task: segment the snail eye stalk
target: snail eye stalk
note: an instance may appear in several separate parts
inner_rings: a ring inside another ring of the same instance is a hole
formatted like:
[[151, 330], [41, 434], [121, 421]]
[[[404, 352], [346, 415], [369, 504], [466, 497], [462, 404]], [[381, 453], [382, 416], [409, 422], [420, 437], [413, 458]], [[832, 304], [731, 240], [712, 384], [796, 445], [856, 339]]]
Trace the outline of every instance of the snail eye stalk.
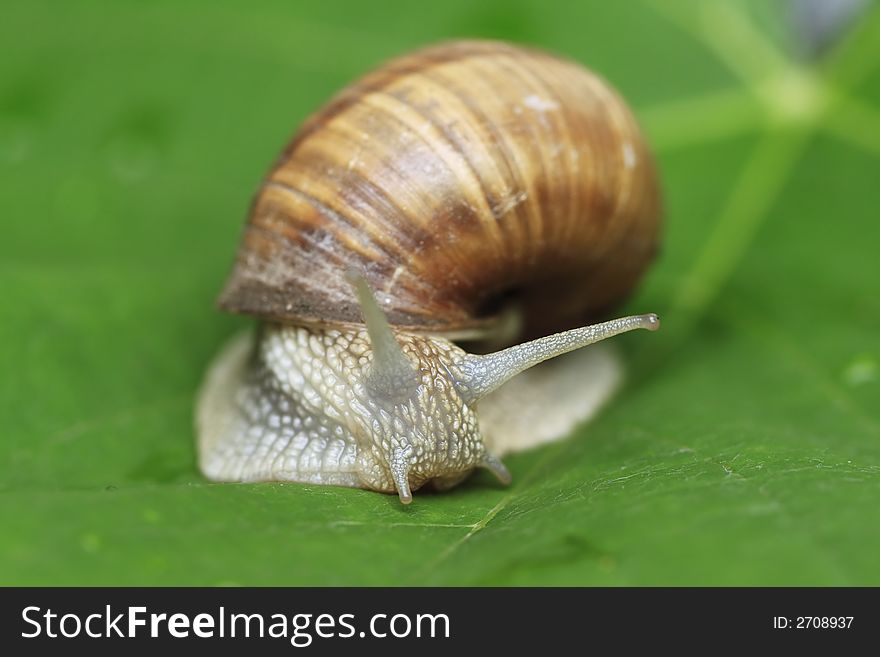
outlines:
[[469, 354], [459, 365], [462, 375], [460, 386], [467, 404], [474, 403], [523, 371], [546, 360], [635, 329], [658, 330], [660, 320], [655, 313], [620, 318], [551, 335], [485, 355]]
[[363, 276], [354, 272], [348, 272], [346, 277], [355, 289], [370, 339], [373, 355], [373, 363], [367, 375], [367, 387], [371, 394], [376, 398], [391, 402], [402, 401], [411, 397], [417, 390], [419, 383], [419, 374], [404, 353], [396, 339], [385, 316]]

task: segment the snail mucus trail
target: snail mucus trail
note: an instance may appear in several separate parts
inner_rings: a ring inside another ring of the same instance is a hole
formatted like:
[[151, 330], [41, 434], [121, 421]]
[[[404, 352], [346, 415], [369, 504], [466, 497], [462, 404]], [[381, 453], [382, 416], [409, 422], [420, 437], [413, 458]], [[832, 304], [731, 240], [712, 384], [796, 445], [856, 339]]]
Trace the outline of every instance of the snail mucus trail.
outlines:
[[[655, 251], [660, 201], [650, 154], [627, 107], [606, 82], [578, 65], [538, 51], [496, 42], [465, 41], [428, 48], [393, 61], [344, 90], [301, 128], [263, 184], [251, 212], [233, 273], [221, 299], [221, 308], [262, 318], [258, 332], [234, 339], [213, 362], [200, 392], [196, 417], [200, 469], [216, 481], [292, 481], [364, 488], [396, 494], [407, 504], [418, 487], [452, 488], [477, 468], [489, 469], [503, 484], [511, 480], [500, 455], [564, 435], [608, 396], [620, 375], [615, 360], [599, 351], [579, 348], [636, 328], [658, 329], [656, 314], [636, 315], [573, 329], [580, 319], [621, 300], [633, 287]], [[543, 336], [484, 354], [469, 354], [451, 339], [467, 332], [489, 339], [493, 324], [480, 312], [495, 294], [517, 288], [525, 331]], [[529, 425], [522, 418], [537, 403], [546, 420]], [[540, 368], [529, 368], [568, 353]]]

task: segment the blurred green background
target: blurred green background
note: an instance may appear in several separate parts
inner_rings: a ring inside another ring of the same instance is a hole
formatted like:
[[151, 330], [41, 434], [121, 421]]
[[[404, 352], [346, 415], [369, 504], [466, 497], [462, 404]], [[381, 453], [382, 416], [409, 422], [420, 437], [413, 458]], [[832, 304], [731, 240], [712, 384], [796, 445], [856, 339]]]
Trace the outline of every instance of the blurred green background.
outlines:
[[[869, 4], [836, 31], [818, 31], [795, 2], [470, 2], [80, 2], [5, 2], [0, 27], [0, 421], [0, 581], [4, 584], [530, 584], [837, 585], [880, 584], [880, 43], [880, 12]], [[247, 207], [263, 173], [302, 119], [348, 81], [390, 56], [435, 40], [464, 36], [496, 37], [536, 44], [572, 57], [602, 73], [630, 100], [654, 147], [663, 177], [667, 211], [663, 253], [628, 310], [660, 312], [664, 330], [619, 339], [629, 370], [629, 383], [596, 421], [560, 444], [507, 458], [515, 483], [503, 490], [482, 474], [447, 495], [422, 494], [406, 509], [393, 497], [362, 491], [287, 484], [223, 485], [205, 483], [195, 468], [192, 425], [193, 397], [207, 363], [228, 336], [251, 322], [215, 313], [213, 302], [230, 267]]]

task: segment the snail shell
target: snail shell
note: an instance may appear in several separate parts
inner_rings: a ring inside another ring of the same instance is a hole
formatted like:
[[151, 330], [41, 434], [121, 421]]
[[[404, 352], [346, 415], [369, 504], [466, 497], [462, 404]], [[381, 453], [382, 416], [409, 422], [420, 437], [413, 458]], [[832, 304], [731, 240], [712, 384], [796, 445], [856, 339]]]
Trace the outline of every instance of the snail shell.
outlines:
[[633, 287], [657, 248], [660, 211], [658, 187], [651, 157], [633, 117], [622, 99], [604, 80], [577, 64], [536, 50], [496, 42], [466, 41], [437, 45], [395, 60], [346, 88], [303, 125], [268, 174], [254, 202], [235, 267], [219, 302], [222, 309], [298, 325], [336, 326], [361, 323], [360, 309], [345, 272], [362, 272], [392, 325], [409, 330], [446, 333], [489, 327], [504, 304], [516, 303], [530, 335], [544, 334], [581, 324], [620, 302]]
[[[503, 483], [510, 480], [499, 454], [559, 437], [603, 401], [620, 375], [613, 360], [573, 354], [549, 377], [518, 378], [516, 386], [499, 389], [507, 380], [541, 362], [634, 328], [657, 329], [656, 315], [633, 316], [573, 329], [622, 300], [632, 289], [657, 248], [660, 211], [658, 187], [650, 154], [627, 106], [605, 81], [577, 64], [534, 50], [496, 42], [464, 41], [435, 46], [392, 61], [344, 90], [302, 126], [263, 182], [251, 210], [233, 271], [219, 302], [223, 309], [264, 319], [257, 336], [235, 340], [211, 366], [200, 395], [196, 417], [200, 468], [211, 479], [225, 481], [287, 480], [358, 487], [397, 493], [406, 504], [419, 486], [452, 487], [478, 466], [492, 471]], [[524, 335], [542, 337], [485, 355], [469, 354], [449, 339], [473, 334], [495, 342], [512, 307]], [[582, 387], [584, 366], [589, 366], [591, 388]], [[538, 417], [523, 411], [540, 403]]]

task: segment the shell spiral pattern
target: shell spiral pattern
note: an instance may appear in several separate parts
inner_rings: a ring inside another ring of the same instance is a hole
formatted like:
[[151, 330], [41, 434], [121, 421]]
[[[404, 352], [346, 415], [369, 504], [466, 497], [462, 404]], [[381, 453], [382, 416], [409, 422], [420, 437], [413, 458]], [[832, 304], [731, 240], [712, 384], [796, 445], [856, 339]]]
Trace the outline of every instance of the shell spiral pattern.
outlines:
[[347, 87], [301, 127], [268, 174], [255, 198], [233, 272], [220, 299], [221, 308], [295, 325], [335, 326], [361, 323], [359, 305], [345, 276], [351, 269], [363, 273], [392, 325], [415, 331], [442, 333], [488, 326], [503, 303], [516, 303], [522, 309], [528, 335], [544, 334], [576, 325], [620, 302], [633, 287], [657, 248], [661, 204], [652, 158], [629, 109], [607, 82], [578, 64], [535, 50], [496, 42], [464, 41], [439, 45], [396, 59]]

